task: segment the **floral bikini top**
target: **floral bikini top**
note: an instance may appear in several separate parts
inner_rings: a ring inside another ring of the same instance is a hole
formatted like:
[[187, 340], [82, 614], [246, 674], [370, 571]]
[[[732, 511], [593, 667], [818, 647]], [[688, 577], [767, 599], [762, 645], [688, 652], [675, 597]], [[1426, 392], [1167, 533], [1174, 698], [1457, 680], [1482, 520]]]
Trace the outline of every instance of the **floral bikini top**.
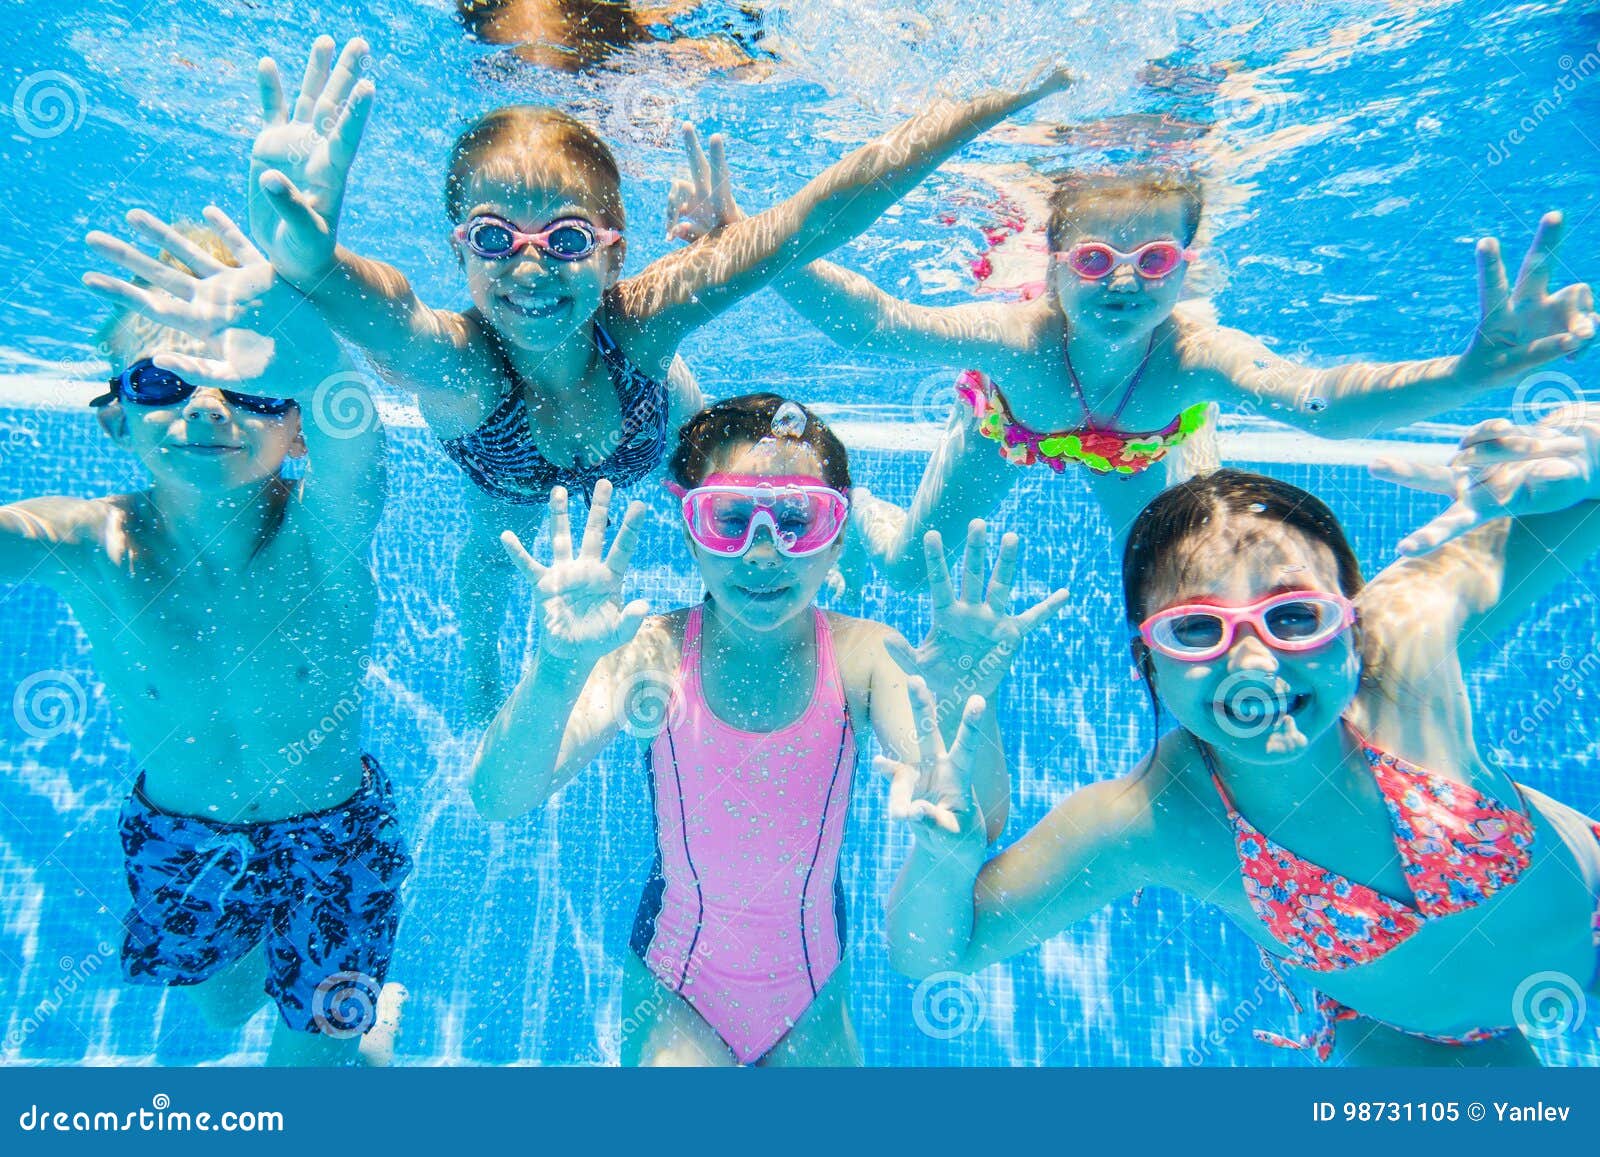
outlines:
[[1014, 418], [1000, 389], [986, 374], [976, 370], [963, 371], [956, 384], [959, 397], [972, 411], [982, 435], [997, 443], [1002, 457], [1016, 465], [1029, 466], [1041, 461], [1060, 474], [1068, 462], [1080, 463], [1096, 473], [1130, 476], [1142, 472], [1166, 456], [1167, 451], [1188, 439], [1205, 422], [1209, 403], [1201, 402], [1186, 408], [1163, 429], [1145, 432], [1129, 432], [1118, 429], [1115, 424], [1130, 400], [1148, 363], [1155, 340], [1155, 335], [1108, 423], [1096, 423], [1068, 354], [1064, 354], [1070, 381], [1087, 418], [1078, 428], [1046, 433], [1032, 430]]
[[1302, 858], [1265, 836], [1236, 810], [1206, 749], [1201, 749], [1228, 812], [1251, 906], [1298, 965], [1315, 972], [1329, 972], [1374, 961], [1413, 935], [1427, 920], [1468, 910], [1515, 882], [1528, 865], [1535, 831], [1528, 816], [1474, 790], [1381, 751], [1363, 740], [1361, 749], [1385, 799], [1404, 875], [1413, 892], [1414, 905], [1401, 902]]

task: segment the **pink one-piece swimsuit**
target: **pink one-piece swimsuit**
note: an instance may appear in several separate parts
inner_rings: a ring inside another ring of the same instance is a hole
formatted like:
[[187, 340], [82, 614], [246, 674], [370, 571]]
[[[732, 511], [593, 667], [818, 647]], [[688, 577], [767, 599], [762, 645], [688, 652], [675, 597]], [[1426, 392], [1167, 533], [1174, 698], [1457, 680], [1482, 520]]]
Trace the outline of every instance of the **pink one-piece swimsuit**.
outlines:
[[817, 672], [809, 705], [795, 722], [773, 732], [747, 732], [718, 720], [706, 704], [700, 674], [702, 608], [695, 607], [687, 618], [679, 678], [665, 726], [648, 750], [657, 842], [655, 868], [642, 900], [632, 936], [633, 949], [662, 984], [680, 995], [715, 1029], [742, 1064], [759, 1060], [786, 1034], [824, 986], [842, 958], [844, 935], [838, 864], [852, 788], [856, 746], [826, 618], [816, 609]]

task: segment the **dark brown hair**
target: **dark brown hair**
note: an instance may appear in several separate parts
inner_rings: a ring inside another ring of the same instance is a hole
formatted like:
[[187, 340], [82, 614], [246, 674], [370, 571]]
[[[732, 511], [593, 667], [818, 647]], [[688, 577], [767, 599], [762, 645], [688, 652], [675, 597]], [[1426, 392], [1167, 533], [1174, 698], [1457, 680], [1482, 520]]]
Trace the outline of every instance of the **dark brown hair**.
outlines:
[[451, 221], [460, 224], [467, 210], [472, 178], [490, 168], [506, 170], [491, 174], [509, 180], [519, 179], [524, 171], [518, 159], [535, 159], [553, 153], [588, 176], [598, 203], [600, 224], [619, 231], [625, 230], [625, 215], [621, 198], [619, 167], [610, 149], [593, 131], [566, 113], [550, 107], [535, 105], [514, 105], [493, 110], [462, 134], [451, 149], [445, 186], [445, 207]]
[[[696, 487], [709, 471], [710, 461], [721, 448], [734, 443], [757, 443], [771, 435], [774, 416], [787, 400], [773, 393], [756, 393], [723, 400], [699, 411], [679, 429], [677, 444], [668, 465], [672, 480], [686, 489]], [[796, 438], [812, 448], [822, 466], [823, 478], [827, 485], [848, 495], [851, 484], [847, 452], [843, 444], [825, 423], [804, 406], [799, 407], [807, 416], [805, 431]]]
[[1089, 204], [1104, 199], [1131, 200], [1141, 203], [1174, 197], [1180, 201], [1183, 215], [1183, 245], [1191, 245], [1198, 230], [1203, 206], [1203, 187], [1197, 175], [1191, 170], [1142, 168], [1080, 173], [1072, 171], [1057, 175], [1049, 206], [1047, 241], [1051, 252], [1060, 251], [1069, 232], [1076, 225], [1080, 211]]

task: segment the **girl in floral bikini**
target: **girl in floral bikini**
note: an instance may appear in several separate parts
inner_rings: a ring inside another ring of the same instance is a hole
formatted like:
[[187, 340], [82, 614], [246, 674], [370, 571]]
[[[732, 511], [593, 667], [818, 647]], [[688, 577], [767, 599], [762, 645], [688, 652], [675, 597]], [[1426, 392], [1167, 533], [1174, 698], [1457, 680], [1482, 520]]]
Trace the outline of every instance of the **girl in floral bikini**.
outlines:
[[[893, 585], [907, 589], [921, 580], [921, 535], [932, 527], [949, 537], [971, 518], [990, 514], [1019, 479], [1014, 466], [1044, 465], [1058, 473], [1083, 468], [1119, 542], [1138, 513], [1171, 479], [1151, 468], [1208, 425], [1209, 406], [1263, 411], [1325, 438], [1364, 436], [1439, 413], [1510, 382], [1537, 365], [1586, 347], [1595, 333], [1594, 297], [1586, 284], [1547, 290], [1562, 231], [1560, 215], [1546, 214], [1511, 290], [1495, 239], [1478, 242], [1481, 320], [1469, 348], [1458, 357], [1313, 369], [1280, 357], [1251, 335], [1213, 324], [1179, 300], [1203, 206], [1197, 181], [1167, 172], [1125, 172], [1068, 176], [1059, 182], [1049, 210], [1047, 292], [1024, 304], [978, 303], [933, 309], [893, 298], [857, 274], [823, 261], [796, 269], [774, 283], [789, 302], [821, 331], [850, 348], [966, 370], [957, 379], [960, 400], [907, 514], [858, 492], [855, 507], [868, 551]], [[712, 138], [709, 163], [694, 163], [693, 180], [676, 182], [668, 209], [674, 235], [689, 238], [742, 214], [730, 195], [721, 141]]]
[[1258, 1032], [1263, 1039], [1358, 1064], [1537, 1064], [1537, 1056], [1518, 1028], [1534, 1022], [1543, 998], [1600, 984], [1600, 824], [1487, 766], [1476, 750], [1461, 665], [1600, 549], [1600, 407], [1588, 406], [1521, 428], [1499, 419], [1470, 431], [1451, 467], [1384, 466], [1391, 479], [1465, 497], [1402, 545], [1405, 556], [1363, 587], [1359, 566], [1333, 514], [1311, 494], [1265, 476], [1224, 469], [1166, 490], [1133, 524], [1123, 558], [1125, 601], [1135, 658], [1154, 702], [1177, 721], [1131, 774], [1074, 792], [1020, 841], [986, 864], [980, 806], [968, 790], [925, 800], [962, 818], [959, 835], [912, 820], [916, 842], [890, 902], [889, 933], [897, 967], [920, 976], [947, 969], [975, 971], [1048, 938], [1122, 894], [1156, 884], [1214, 903], [1259, 944], [1268, 963], [1316, 976], [1315, 1020], [1298, 1036]]

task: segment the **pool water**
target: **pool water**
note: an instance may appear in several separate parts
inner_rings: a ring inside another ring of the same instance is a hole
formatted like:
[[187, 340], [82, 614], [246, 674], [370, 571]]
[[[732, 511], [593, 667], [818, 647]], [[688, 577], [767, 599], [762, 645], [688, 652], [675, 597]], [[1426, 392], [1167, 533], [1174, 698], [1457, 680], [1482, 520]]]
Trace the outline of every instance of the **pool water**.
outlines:
[[[254, 112], [253, 56], [262, 51], [299, 64], [314, 28], [372, 38], [380, 100], [347, 201], [345, 235], [352, 247], [402, 266], [431, 303], [465, 302], [445, 243], [439, 176], [453, 135], [484, 109], [513, 100], [559, 101], [588, 117], [620, 153], [634, 226], [630, 269], [665, 250], [658, 228], [679, 119], [729, 133], [740, 198], [759, 208], [939, 90], [959, 95], [1063, 59], [1087, 80], [1040, 115], [1071, 130], [1003, 132], [972, 147], [843, 256], [888, 289], [936, 304], [1019, 291], [1031, 234], [1002, 243], [981, 286], [971, 272], [1003, 204], [1031, 205], [1033, 173], [1154, 151], [1204, 162], [1214, 182], [1204, 274], [1221, 318], [1306, 361], [1429, 356], [1460, 350], [1475, 322], [1471, 240], [1494, 231], [1519, 255], [1544, 208], [1565, 209], [1572, 232], [1559, 279], [1599, 282], [1600, 17], [1580, 4], [1181, 4], [777, 3], [701, 8], [682, 34], [735, 36], [756, 62], [728, 74], [684, 63], [667, 31], [584, 75], [534, 69], [464, 37], [443, 0], [320, 5], [89, 4], [40, 24], [37, 7], [0, 7], [12, 125], [0, 138], [4, 305], [0, 325], [0, 500], [128, 489], [140, 480], [81, 408], [101, 370], [92, 336], [101, 308], [78, 287], [83, 233], [134, 207], [193, 216], [208, 199], [237, 212]], [[397, 1057], [405, 1064], [614, 1064], [622, 1009], [619, 961], [653, 852], [642, 761], [624, 738], [543, 811], [506, 826], [478, 821], [463, 789], [471, 742], [463, 737], [451, 560], [466, 531], [462, 479], [402, 399], [386, 397], [391, 495], [373, 558], [384, 596], [363, 702], [370, 747], [393, 776], [415, 861], [392, 974], [412, 991]], [[35, 708], [0, 713], [0, 1055], [11, 1063], [259, 1061], [271, 1028], [267, 1009], [235, 1040], [210, 1032], [184, 998], [120, 983], [114, 951], [126, 898], [115, 817], [135, 770], [81, 634], [56, 596], [24, 584], [0, 595], [0, 687]], [[1253, 945], [1204, 905], [1161, 891], [1115, 904], [1041, 948], [968, 981], [920, 987], [887, 969], [881, 907], [908, 841], [885, 817], [880, 784], [860, 775], [844, 857], [856, 1021], [869, 1064], [1301, 1064], [1302, 1058], [1255, 1043], [1250, 1030], [1292, 1027], [1294, 1009], [1260, 974]], [[1021, 598], [1068, 585], [1072, 608], [1030, 642], [1001, 701], [1015, 789], [1010, 840], [1072, 788], [1126, 771], [1152, 740], [1152, 720], [1120, 649], [1120, 602], [1106, 528], [1077, 480], [1030, 472], [996, 522], [1063, 530], [1029, 541]], [[765, 293], [693, 338], [683, 352], [711, 397], [762, 386], [821, 405], [849, 436], [856, 478], [901, 503], [913, 493], [928, 436], [953, 394], [950, 374], [833, 348]], [[1480, 744], [1523, 782], [1600, 815], [1600, 713], [1594, 709], [1600, 567], [1590, 561], [1469, 672]], [[1334, 506], [1371, 575], [1439, 501], [1371, 481], [1359, 464], [1370, 445], [1320, 446], [1288, 437], [1264, 414], [1226, 420], [1224, 455], [1312, 489]], [[1401, 434], [1428, 454], [1480, 417], [1596, 391], [1594, 355]], [[700, 589], [659, 502], [636, 565], [636, 590], [658, 608], [693, 601]], [[884, 620], [919, 638], [926, 610], [876, 584], [839, 609]], [[1600, 1064], [1594, 1011], [1575, 1031], [1537, 1044], [1550, 1062]]]

